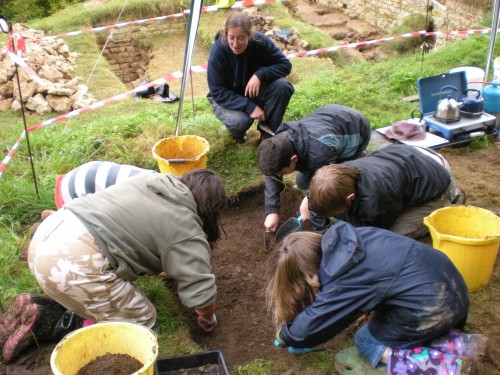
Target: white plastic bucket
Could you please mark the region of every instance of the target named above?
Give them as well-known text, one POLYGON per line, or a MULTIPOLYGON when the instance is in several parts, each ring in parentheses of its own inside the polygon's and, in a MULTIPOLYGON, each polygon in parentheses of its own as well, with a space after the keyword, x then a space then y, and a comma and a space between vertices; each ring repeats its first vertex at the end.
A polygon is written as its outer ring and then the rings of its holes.
POLYGON ((500 79, 500 57, 496 57, 494 61, 494 75, 493 80, 495 81, 499 81, 500 79))
MULTIPOLYGON (((467 89, 475 89, 481 91, 483 86, 483 82, 485 77, 485 73, 483 69, 476 67, 459 67, 450 70, 450 73, 461 72, 459 71, 464 71, 466 75, 467 85, 467 89)), ((477 97, 477 94, 472 91, 471 96, 477 97)))

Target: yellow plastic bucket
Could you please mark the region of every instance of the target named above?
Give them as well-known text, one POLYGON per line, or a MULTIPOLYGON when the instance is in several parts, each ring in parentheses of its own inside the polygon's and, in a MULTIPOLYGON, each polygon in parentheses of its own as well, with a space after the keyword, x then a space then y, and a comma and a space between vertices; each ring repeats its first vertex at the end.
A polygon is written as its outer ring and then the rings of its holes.
POLYGON ((127 354, 144 364, 134 375, 154 375, 154 367, 158 354, 158 344, 156 335, 148 328, 138 324, 125 322, 103 322, 73 331, 64 337, 53 350, 50 360, 51 369, 54 375, 75 375, 86 365, 101 356, 108 354, 127 354))
POLYGON ((471 206, 449 206, 435 211, 428 216, 424 218, 424 224, 429 228, 433 242, 433 247, 445 253, 461 273, 465 280, 469 291, 476 291, 486 286, 490 279, 499 247, 500 239, 500 219, 495 213, 482 208, 471 206))
POLYGON ((200 168, 206 168, 207 159, 207 155, 209 151, 209 144, 207 140, 201 137, 193 135, 187 135, 183 136, 174 136, 162 139, 155 144, 152 149, 153 158, 158 162, 159 168, 161 173, 170 173, 179 176, 193 169, 200 168))

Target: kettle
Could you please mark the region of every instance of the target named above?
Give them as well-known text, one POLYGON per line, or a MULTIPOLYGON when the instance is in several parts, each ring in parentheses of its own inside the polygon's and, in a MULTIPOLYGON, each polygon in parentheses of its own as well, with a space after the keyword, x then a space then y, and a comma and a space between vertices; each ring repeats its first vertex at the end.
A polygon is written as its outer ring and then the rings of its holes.
POLYGON ((459 102, 462 102, 463 104, 460 110, 462 114, 482 114, 484 104, 484 100, 481 96, 480 90, 474 89, 468 89, 464 91, 464 97, 459 98, 459 102), (475 97, 468 94, 470 93, 475 93, 475 97))
MULTIPOLYGON (((439 101, 435 112, 434 117, 445 122, 451 122, 460 120, 460 109, 463 105, 463 102, 458 102, 457 100, 453 99, 451 94, 448 94, 448 97, 439 101)), ((443 86, 440 91, 442 94, 446 90, 451 89, 459 93, 456 87, 449 85, 447 86, 443 86)))
POLYGON ((406 121, 409 122, 409 123, 417 125, 423 129, 425 130, 426 128, 426 123, 423 119, 424 116, 422 112, 416 109, 411 112, 411 118, 406 121), (417 118, 415 115, 416 112, 420 114, 419 115, 417 118))

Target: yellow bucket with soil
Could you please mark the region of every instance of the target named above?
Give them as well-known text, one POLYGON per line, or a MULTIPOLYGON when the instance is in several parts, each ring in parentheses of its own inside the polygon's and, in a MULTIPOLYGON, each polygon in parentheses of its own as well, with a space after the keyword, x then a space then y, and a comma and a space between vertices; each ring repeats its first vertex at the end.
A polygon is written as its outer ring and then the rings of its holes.
POLYGON ((157 161, 161 173, 170 173, 179 176, 194 169, 201 168, 206 168, 207 160, 207 155, 209 151, 209 144, 207 140, 201 137, 193 135, 187 135, 183 136, 174 136, 162 139, 155 144, 152 149, 153 158, 157 161))
POLYGON ((50 360, 50 365, 54 375, 76 375, 80 370, 93 361, 102 356, 117 354, 128 355, 144 365, 132 375, 153 375, 155 365, 158 355, 158 344, 156 334, 148 328, 138 324, 125 322, 103 322, 73 331, 64 337, 53 350, 50 360))
POLYGON ((428 216, 424 218, 424 223, 429 229, 433 242, 433 247, 445 253, 454 264, 463 276, 469 291, 476 291, 486 286, 490 280, 500 243, 500 217, 488 210, 472 206, 449 206, 435 211, 428 216))

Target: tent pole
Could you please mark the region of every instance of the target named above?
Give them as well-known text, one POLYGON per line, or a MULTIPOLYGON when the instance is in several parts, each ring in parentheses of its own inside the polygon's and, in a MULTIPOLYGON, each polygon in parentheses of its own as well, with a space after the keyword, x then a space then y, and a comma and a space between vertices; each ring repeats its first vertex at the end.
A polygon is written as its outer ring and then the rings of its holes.
POLYGON ((191 4, 189 16, 188 30, 186 42, 184 61, 183 74, 181 84, 181 90, 179 98, 179 105, 178 109, 177 122, 175 132, 175 136, 178 136, 184 96, 185 93, 186 81, 191 72, 191 60, 196 38, 203 1, 201 0, 193 0, 191 4))
POLYGON ((500 9, 499 6, 500 0, 494 0, 493 7, 491 32, 487 58, 486 64, 485 75, 485 81, 488 81, 489 71, 492 59, 493 52, 494 50, 499 23, 499 13, 500 9))

